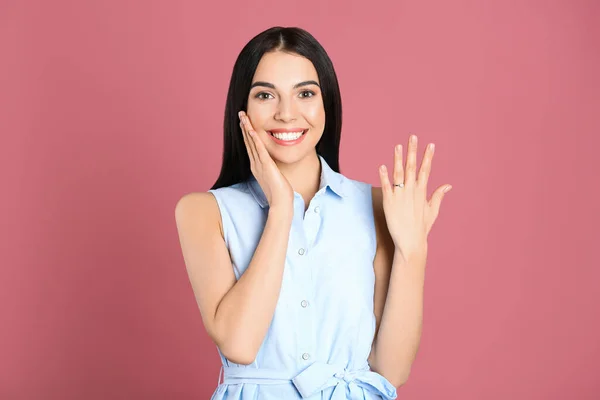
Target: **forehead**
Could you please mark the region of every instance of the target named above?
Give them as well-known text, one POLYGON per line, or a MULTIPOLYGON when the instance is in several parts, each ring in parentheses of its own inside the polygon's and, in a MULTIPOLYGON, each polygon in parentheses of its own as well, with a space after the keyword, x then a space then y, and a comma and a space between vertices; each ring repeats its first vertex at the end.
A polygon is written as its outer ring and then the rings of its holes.
POLYGON ((277 51, 273 52, 265 53, 259 62, 253 78, 252 82, 261 81, 272 83, 279 88, 290 88, 297 83, 308 80, 312 80, 319 82, 317 73, 311 61, 306 58, 299 55, 277 51))

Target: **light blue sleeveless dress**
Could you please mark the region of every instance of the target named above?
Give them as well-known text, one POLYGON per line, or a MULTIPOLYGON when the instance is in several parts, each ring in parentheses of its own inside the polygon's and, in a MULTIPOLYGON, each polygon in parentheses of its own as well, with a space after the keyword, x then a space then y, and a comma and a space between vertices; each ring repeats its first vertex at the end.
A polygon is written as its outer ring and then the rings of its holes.
MULTIPOLYGON (((373 302, 375 280, 373 266, 376 243, 370 184, 350 179, 332 170, 320 155, 321 168, 320 188, 305 211, 304 199, 298 193, 294 193, 294 210, 280 294, 271 324, 254 362, 249 365, 236 364, 226 359, 220 351, 222 365, 216 389, 210 400, 286 400, 290 399, 331 400, 354 400, 393 399, 397 397, 396 388, 383 376, 371 370, 368 361, 375 330, 373 302)), ((229 250, 236 279, 240 278, 246 269, 261 238, 269 208, 265 195, 252 175, 248 181, 209 191, 215 196, 220 209, 225 241, 229 250)))

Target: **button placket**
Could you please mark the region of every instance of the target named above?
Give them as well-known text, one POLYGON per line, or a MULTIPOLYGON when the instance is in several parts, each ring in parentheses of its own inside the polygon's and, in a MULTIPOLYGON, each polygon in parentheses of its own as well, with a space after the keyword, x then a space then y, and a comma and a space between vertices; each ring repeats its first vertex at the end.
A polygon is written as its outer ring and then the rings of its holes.
POLYGON ((321 225, 322 219, 320 206, 316 205, 316 206, 311 203, 310 207, 303 221, 303 225, 306 243, 309 248, 312 248, 315 244, 321 225))
POLYGON ((298 343, 298 348, 302 362, 308 362, 310 358, 310 355, 313 350, 313 316, 311 311, 308 307, 309 303, 305 296, 310 296, 311 290, 311 279, 310 262, 308 257, 302 257, 299 267, 302 280, 298 286, 299 293, 301 297, 299 302, 298 313, 299 328, 298 343))
POLYGON ((313 290, 312 273, 311 268, 314 261, 311 250, 313 245, 310 240, 315 224, 319 218, 313 213, 308 213, 308 216, 302 221, 301 228, 302 242, 298 242, 297 251, 297 264, 296 276, 299 278, 297 284, 297 299, 299 307, 297 308, 298 322, 298 327, 297 344, 298 358, 301 363, 307 363, 311 362, 311 355, 314 350, 313 314, 309 306, 309 301, 312 295, 313 290))

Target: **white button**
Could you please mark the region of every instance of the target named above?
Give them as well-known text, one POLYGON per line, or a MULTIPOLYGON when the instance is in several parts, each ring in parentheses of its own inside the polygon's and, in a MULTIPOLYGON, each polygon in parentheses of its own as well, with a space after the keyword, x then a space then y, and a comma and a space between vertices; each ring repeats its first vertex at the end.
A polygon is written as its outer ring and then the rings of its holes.
POLYGON ((299 254, 302 255, 306 252, 305 251, 303 248, 300 248, 298 251, 299 254))
POLYGON ((319 213, 320 211, 320 207, 318 206, 317 205, 314 209, 315 214, 316 213, 319 213))
POLYGON ((310 357, 311 356, 307 353, 304 353, 302 356, 302 357, 304 360, 308 360, 310 357))
POLYGON ((308 302, 305 300, 304 299, 301 303, 301 305, 304 309, 305 308, 308 306, 308 302))

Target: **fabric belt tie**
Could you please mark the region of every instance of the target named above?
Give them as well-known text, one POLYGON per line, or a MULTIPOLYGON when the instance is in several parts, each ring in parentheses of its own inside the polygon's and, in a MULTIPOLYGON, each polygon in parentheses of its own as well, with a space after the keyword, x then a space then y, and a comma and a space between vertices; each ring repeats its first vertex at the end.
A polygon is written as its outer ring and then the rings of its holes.
POLYGON ((354 384, 364 389, 381 396, 386 400, 393 400, 397 398, 396 388, 386 379, 381 375, 366 368, 355 370, 348 370, 342 366, 319 362, 315 362, 299 373, 291 373, 287 371, 262 368, 242 367, 232 367, 222 366, 221 368, 224 373, 224 384, 248 383, 265 385, 272 384, 280 384, 292 382, 303 398, 307 398, 316 393, 331 387, 337 386, 332 395, 333 400, 346 400, 345 386, 354 384))

